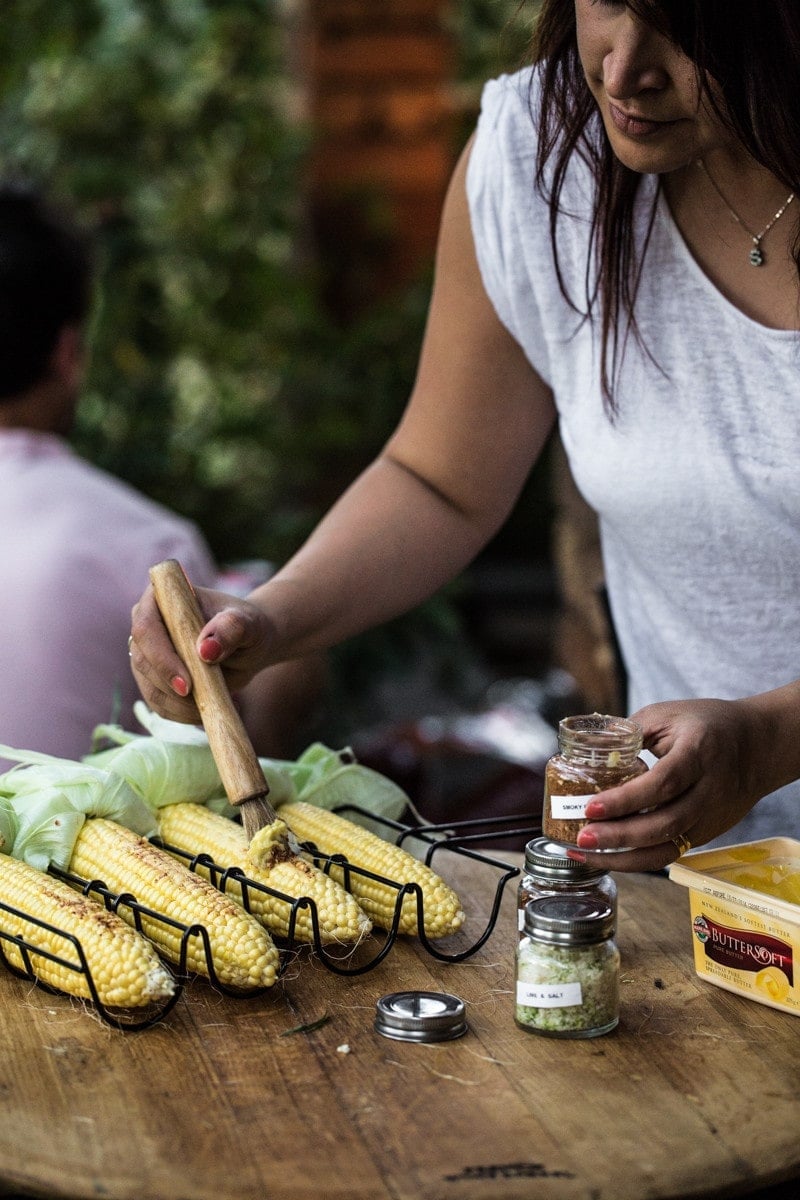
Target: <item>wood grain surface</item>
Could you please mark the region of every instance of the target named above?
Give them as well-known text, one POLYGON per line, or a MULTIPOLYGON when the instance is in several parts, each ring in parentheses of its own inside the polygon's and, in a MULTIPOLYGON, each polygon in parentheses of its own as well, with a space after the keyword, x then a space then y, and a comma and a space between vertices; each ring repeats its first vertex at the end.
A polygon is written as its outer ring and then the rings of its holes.
MULTIPOLYGON (((479 953, 460 964, 442 964, 409 939, 395 946, 380 965, 363 976, 342 979, 301 952, 271 994, 247 1001, 221 997, 201 980, 188 986, 175 1009, 154 1028, 137 1033, 113 1031, 75 1001, 50 995, 0 970, 0 1195, 119 1200, 492 1200, 607 1200, 738 1195, 800 1174, 800 1023, 797 1018, 740 998, 698 979, 693 969, 687 892, 662 876, 620 876, 620 943, 622 958, 622 1021, 615 1033, 585 1042, 545 1039, 518 1029, 513 1022, 515 879, 508 884, 497 928, 479 953), (375 1002, 385 992, 410 988, 453 991, 466 1001, 469 1034, 439 1046, 385 1040, 373 1031, 375 1002), (286 1032, 326 1016, 328 1021, 312 1032, 286 1032)), ((468 860, 447 861, 448 872, 473 914, 463 945, 488 913, 496 876, 468 860)))

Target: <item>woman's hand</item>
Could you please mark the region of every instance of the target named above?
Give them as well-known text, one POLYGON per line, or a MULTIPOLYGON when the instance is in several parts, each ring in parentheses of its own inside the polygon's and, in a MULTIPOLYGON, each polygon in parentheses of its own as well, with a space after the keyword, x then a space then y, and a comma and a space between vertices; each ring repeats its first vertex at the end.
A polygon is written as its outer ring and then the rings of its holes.
MULTIPOLYGON (((198 656, 207 663, 217 663, 222 667, 230 692, 236 694, 269 662, 269 650, 275 639, 271 623, 264 610, 249 601, 198 586, 196 594, 207 623, 199 634, 196 645, 198 656)), ((178 656, 163 622, 150 586, 132 610, 132 631, 129 647, 132 669, 143 698, 151 709, 165 718, 185 723, 200 723, 200 715, 192 695, 191 664, 185 664, 178 656)))
MULTIPOLYGON (((653 870, 663 868, 687 848, 685 841, 696 847, 726 832, 742 819, 760 798, 789 780, 784 777, 768 778, 767 768, 772 746, 772 730, 757 697, 752 700, 726 701, 708 699, 659 703, 645 707, 631 716, 642 728, 644 747, 659 758, 650 771, 618 787, 604 791, 587 805, 586 814, 591 823, 582 830, 577 839, 581 852, 629 847, 625 854, 602 854, 604 866, 614 870, 653 870)), ((586 860, 594 865, 595 857, 588 852, 586 860)))

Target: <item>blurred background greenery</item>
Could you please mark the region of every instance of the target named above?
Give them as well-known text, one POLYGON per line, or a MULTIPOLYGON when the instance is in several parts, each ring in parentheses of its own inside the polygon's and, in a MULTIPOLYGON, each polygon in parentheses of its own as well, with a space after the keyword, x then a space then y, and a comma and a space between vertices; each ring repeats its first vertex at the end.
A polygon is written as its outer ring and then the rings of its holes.
MULTIPOLYGON (((249 558, 283 562, 356 472, 370 460, 397 420, 411 388, 430 284, 429 261, 387 293, 362 277, 366 301, 343 312, 331 304, 330 265, 315 244, 308 209, 308 162, 319 134, 303 100, 304 71, 296 52, 301 0, 5 0, 0 28, 0 158, 3 174, 32 177, 71 201, 99 232, 101 283, 93 327, 91 372, 74 441, 86 457, 200 523, 221 565, 249 558)), ((482 657, 481 633, 469 629, 481 576, 479 571, 409 616, 336 652, 336 685, 352 699, 376 678, 421 657, 454 687, 482 657)), ((453 161, 475 120, 482 81, 523 59, 535 5, 515 0, 444 0, 439 6, 443 31, 452 47, 453 161)), ((537 471, 510 522, 483 561, 547 560, 548 488, 537 471)), ((364 715, 351 705, 346 720, 364 715)))

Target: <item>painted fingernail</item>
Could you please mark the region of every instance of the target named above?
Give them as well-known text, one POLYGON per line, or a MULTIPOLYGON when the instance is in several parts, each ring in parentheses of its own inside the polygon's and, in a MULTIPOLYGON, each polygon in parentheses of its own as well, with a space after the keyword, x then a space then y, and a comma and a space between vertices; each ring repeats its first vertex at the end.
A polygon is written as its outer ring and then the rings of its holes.
POLYGON ((567 858, 578 863, 585 864, 587 861, 586 855, 570 848, 566 853, 567 858))
POLYGON ((200 656, 205 662, 212 663, 216 662, 222 653, 222 647, 216 638, 210 636, 204 639, 200 647, 200 656))
POLYGON ((578 844, 581 848, 589 850, 596 849, 598 845, 598 843, 596 835, 585 829, 580 831, 577 838, 578 844))
POLYGON ((188 695, 188 686, 185 680, 180 675, 176 675, 171 678, 170 682, 171 686, 176 693, 181 696, 184 697, 188 695))
POLYGON ((603 819, 605 816, 605 807, 602 801, 598 800, 590 800, 585 807, 585 815, 592 819, 603 819))

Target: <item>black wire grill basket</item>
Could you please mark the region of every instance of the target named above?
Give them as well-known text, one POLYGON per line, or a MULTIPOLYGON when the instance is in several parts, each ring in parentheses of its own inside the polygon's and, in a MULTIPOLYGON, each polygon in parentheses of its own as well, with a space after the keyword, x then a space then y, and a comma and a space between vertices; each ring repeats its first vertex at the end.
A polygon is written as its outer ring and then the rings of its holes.
MULTIPOLYGON (((415 936, 431 956, 443 962, 461 962, 471 957, 486 943, 495 928, 506 884, 521 873, 518 867, 491 853, 491 842, 520 836, 535 837, 540 831, 540 814, 489 818, 435 825, 412 825, 376 816, 350 804, 336 808, 337 813, 357 821, 364 817, 385 840, 404 846, 414 840, 414 854, 444 878, 448 876, 447 859, 471 859, 494 885, 487 913, 481 915, 479 930, 450 950, 427 937, 424 927, 424 900, 420 886, 377 875, 349 862, 344 856, 324 854, 309 842, 303 846, 323 872, 336 867, 342 872, 345 889, 355 874, 384 885, 396 892, 393 918, 389 930, 374 930, 357 948, 330 947, 322 941, 316 904, 312 898, 292 898, 248 877, 240 868, 222 868, 207 855, 191 855, 155 837, 151 841, 183 861, 190 870, 203 870, 217 889, 224 892, 235 879, 244 907, 250 909, 250 895, 263 891, 287 904, 289 930, 285 939, 276 939, 281 959, 281 973, 298 953, 312 953, 328 971, 341 976, 363 975, 383 961, 397 942, 402 911, 409 896, 415 900, 417 919, 415 936), (312 930, 312 943, 300 943, 295 936, 298 914, 307 909, 312 930)), ((190 939, 198 939, 203 947, 210 985, 223 994, 238 999, 257 997, 269 989, 234 990, 221 982, 215 970, 207 930, 201 925, 186 926, 139 903, 131 893, 114 894, 102 880, 87 880, 52 866, 50 872, 129 920, 142 933, 142 918, 169 926, 180 935, 179 962, 171 967, 177 979, 173 996, 142 1011, 119 1012, 103 1005, 78 938, 0 901, 0 960, 11 973, 34 982, 50 993, 58 990, 39 980, 35 964, 45 958, 83 976, 90 1001, 102 1021, 125 1032, 145 1029, 162 1020, 178 1001, 189 976, 186 965, 190 939), (35 941, 10 932, 7 915, 24 918, 30 925, 63 940, 63 949, 47 950, 35 941), (9 957, 10 946, 15 948, 14 961, 9 957)))

